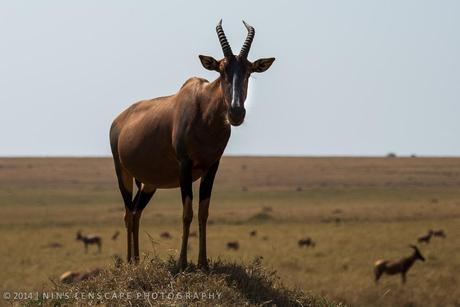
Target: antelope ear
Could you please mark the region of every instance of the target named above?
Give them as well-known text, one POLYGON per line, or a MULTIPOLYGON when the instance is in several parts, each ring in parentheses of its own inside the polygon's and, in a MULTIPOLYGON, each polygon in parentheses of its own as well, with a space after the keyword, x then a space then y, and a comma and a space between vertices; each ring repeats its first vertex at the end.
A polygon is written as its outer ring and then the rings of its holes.
POLYGON ((270 68, 270 67, 275 60, 275 58, 263 58, 256 61, 252 64, 252 72, 256 72, 259 73, 264 72, 270 68))
POLYGON ((199 55, 200 60, 202 64, 205 69, 215 71, 219 71, 219 62, 212 57, 210 56, 199 55))

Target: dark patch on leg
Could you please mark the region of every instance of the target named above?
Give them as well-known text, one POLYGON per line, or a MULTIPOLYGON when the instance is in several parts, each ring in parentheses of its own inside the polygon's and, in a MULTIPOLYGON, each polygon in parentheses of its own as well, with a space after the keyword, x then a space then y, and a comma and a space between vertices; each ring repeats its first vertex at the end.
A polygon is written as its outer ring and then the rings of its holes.
POLYGON ((151 192, 146 192, 139 190, 136 195, 135 199, 133 221, 133 251, 134 261, 137 263, 139 260, 139 232, 140 220, 143 209, 145 208, 151 199, 155 192, 155 190, 151 192))
POLYGON ((182 202, 185 203, 185 197, 189 197, 191 201, 193 199, 192 182, 192 162, 190 159, 186 159, 183 161, 181 161, 180 166, 180 186, 181 190, 182 202))
POLYGON ((210 198, 216 173, 217 172, 220 160, 219 160, 211 166, 207 172, 202 178, 200 185, 200 189, 199 196, 200 201, 207 198, 210 198))
POLYGON ((180 162, 180 182, 181 192, 183 207, 183 232, 181 250, 179 261, 179 270, 185 270, 187 263, 187 250, 189 231, 191 222, 193 218, 193 213, 192 202, 193 198, 192 181, 192 162, 190 159, 186 159, 180 162))
POLYGON ((209 211, 209 207, 213 184, 217 170, 219 165, 219 161, 212 165, 205 175, 202 177, 200 185, 199 206, 199 247, 198 266, 204 269, 208 268, 207 267, 206 237, 206 227, 209 211))

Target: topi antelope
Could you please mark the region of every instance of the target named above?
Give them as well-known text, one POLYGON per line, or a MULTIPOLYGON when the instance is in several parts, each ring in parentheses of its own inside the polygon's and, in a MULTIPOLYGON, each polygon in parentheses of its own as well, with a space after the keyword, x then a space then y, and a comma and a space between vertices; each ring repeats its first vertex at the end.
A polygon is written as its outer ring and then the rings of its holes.
POLYGON ((410 256, 396 260, 379 260, 374 263, 374 267, 375 281, 377 282, 383 273, 390 275, 394 275, 400 273, 402 277, 402 283, 406 283, 406 275, 407 271, 411 268, 415 261, 418 260, 425 261, 425 259, 417 247, 413 245, 409 245, 414 251, 410 256))
POLYGON ((247 94, 248 80, 251 74, 264 72, 273 64, 274 58, 260 59, 254 62, 248 61, 248 55, 255 33, 254 28, 243 21, 248 33, 239 55, 234 55, 225 35, 220 21, 215 29, 225 57, 219 61, 209 56, 199 55, 201 62, 205 69, 218 72, 219 76, 213 83, 198 77, 188 79, 176 94, 135 103, 119 115, 112 124, 110 131, 110 143, 120 190, 125 204, 125 223, 127 230, 127 260, 137 262, 139 258, 139 223, 142 212, 157 189, 180 187, 183 209, 183 228, 181 250, 178 263, 180 271, 187 267, 187 248, 190 225, 193 217, 192 200, 192 182, 200 178, 198 217, 199 221, 199 246, 198 267, 207 269, 206 242, 206 227, 212 186, 219 163, 230 136, 231 126, 238 126, 243 123, 246 111, 244 105, 247 94), (139 188, 133 199, 133 179, 139 188))
POLYGON ((88 251, 88 245, 96 244, 98 247, 98 251, 101 252, 102 240, 100 236, 98 235, 93 234, 87 235, 83 235, 82 236, 81 231, 78 231, 76 236, 76 240, 80 240, 84 243, 85 247, 85 253, 89 252, 88 251))
POLYGON ((431 230, 429 230, 428 234, 421 236, 416 240, 420 243, 423 243, 428 244, 430 242, 432 235, 433 237, 434 232, 431 230))

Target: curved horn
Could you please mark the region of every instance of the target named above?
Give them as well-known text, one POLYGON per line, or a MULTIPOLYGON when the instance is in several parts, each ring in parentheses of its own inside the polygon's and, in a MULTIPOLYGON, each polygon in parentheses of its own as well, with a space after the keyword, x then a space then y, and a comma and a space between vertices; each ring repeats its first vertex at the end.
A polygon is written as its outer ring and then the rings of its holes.
POLYGON ((226 36, 222 27, 222 19, 221 19, 216 27, 216 31, 225 57, 229 57, 233 56, 233 53, 229 44, 227 40, 226 36))
POLYGON ((243 22, 248 32, 246 39, 241 49, 239 56, 242 57, 247 58, 251 45, 255 35, 255 29, 243 20, 243 22))

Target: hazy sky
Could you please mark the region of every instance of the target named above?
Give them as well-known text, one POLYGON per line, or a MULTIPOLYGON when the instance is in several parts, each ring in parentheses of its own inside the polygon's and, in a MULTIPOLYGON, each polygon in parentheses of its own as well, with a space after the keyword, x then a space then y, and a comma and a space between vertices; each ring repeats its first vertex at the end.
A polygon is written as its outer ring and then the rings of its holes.
POLYGON ((327 155, 383 155, 391 151, 399 154, 440 155, 460 155, 460 1, 270 1, 72 1, 0 1, 0 133, 1 139, 0 156, 21 155, 110 155, 108 132, 112 119, 125 108, 137 100, 174 93, 189 76, 202 76, 212 81, 218 75, 203 69, 198 58, 200 53, 220 58, 222 54, 214 27, 222 17, 225 31, 235 53, 240 49, 246 35, 242 18, 255 27, 256 35, 249 56, 250 60, 273 56, 277 58, 270 70, 251 79, 248 112, 244 126, 232 129, 232 136, 226 154, 327 155))

